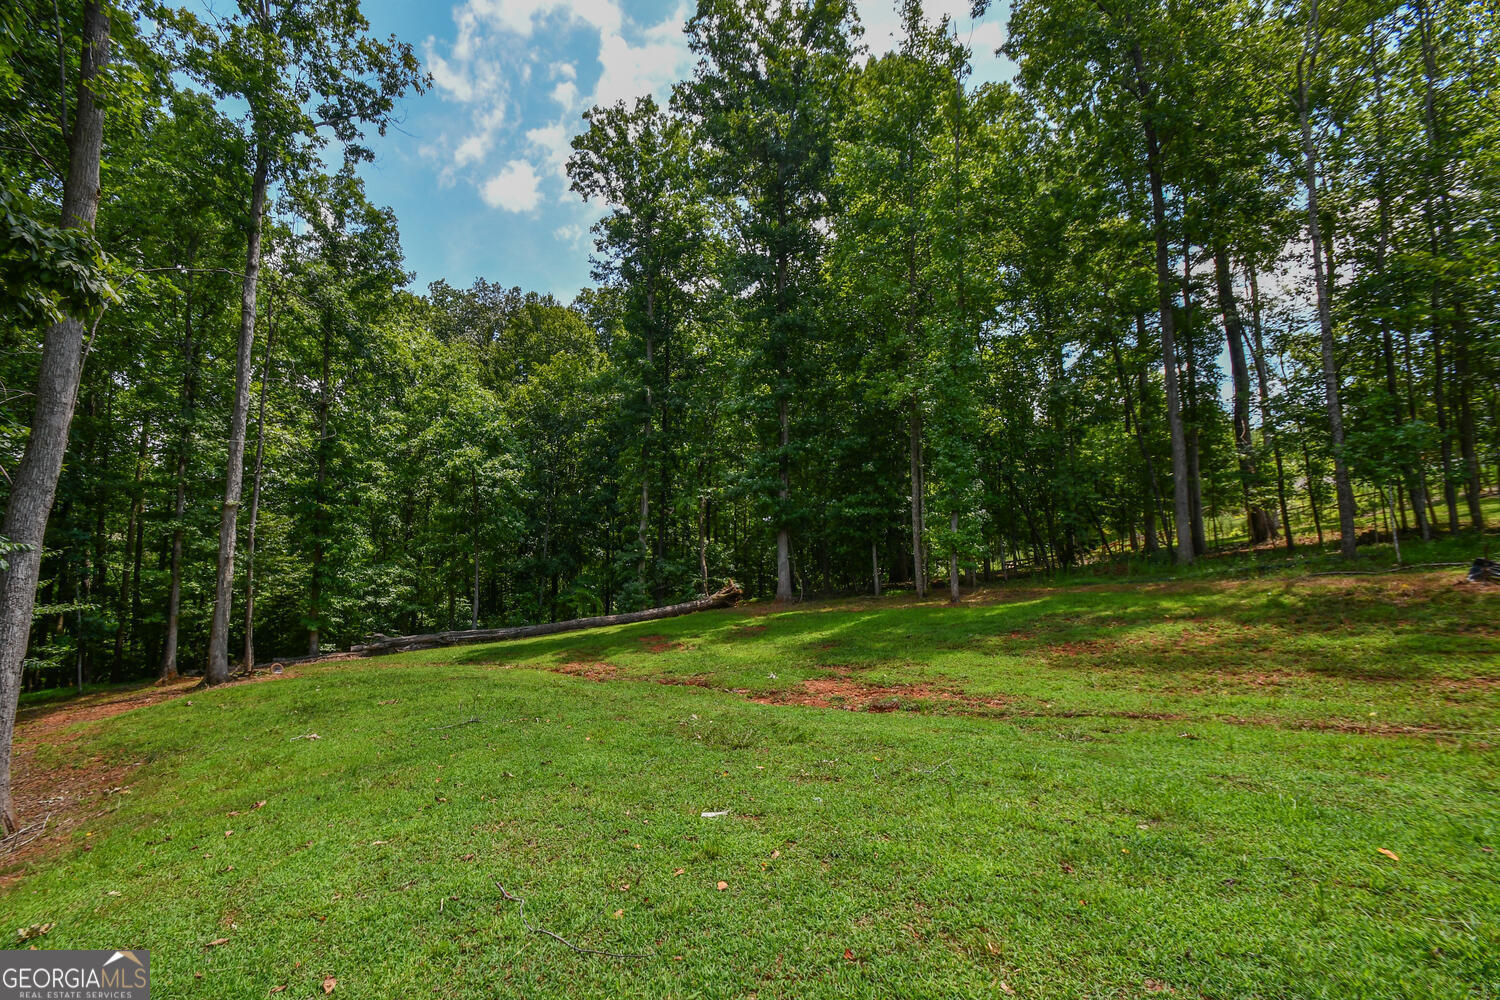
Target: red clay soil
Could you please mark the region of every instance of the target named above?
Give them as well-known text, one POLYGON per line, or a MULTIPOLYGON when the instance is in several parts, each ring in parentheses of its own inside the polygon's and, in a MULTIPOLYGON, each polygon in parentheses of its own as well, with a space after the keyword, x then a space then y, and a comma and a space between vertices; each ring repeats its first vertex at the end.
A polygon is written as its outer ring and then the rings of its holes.
POLYGON ((842 676, 804 680, 797 689, 754 696, 751 700, 764 704, 843 709, 853 711, 890 712, 905 707, 914 707, 910 703, 920 701, 938 701, 958 704, 970 708, 1004 708, 1007 700, 1000 698, 977 698, 922 684, 884 686, 861 683, 842 676))
POLYGON ((596 681, 604 681, 614 678, 618 672, 618 667, 603 661, 568 661, 560 664, 553 668, 555 672, 596 681))
POLYGON ((682 643, 657 634, 638 636, 637 641, 645 651, 653 653, 663 653, 687 648, 682 643))

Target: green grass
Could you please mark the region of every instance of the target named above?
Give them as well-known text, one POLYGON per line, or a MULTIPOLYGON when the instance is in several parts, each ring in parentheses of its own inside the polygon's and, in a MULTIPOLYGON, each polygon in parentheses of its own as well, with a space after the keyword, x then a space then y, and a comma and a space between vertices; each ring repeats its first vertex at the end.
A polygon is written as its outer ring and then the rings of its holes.
POLYGON ((46 947, 150 947, 158 997, 307 997, 335 975, 337 997, 944 997, 1265 997, 1472 997, 1500 995, 1500 853, 1500 627, 1500 589, 1450 586, 1454 575, 997 589, 958 609, 906 600, 831 602, 788 612, 752 607, 600 632, 298 668, 295 676, 191 694, 89 726, 71 753, 130 765, 129 792, 0 892, 6 928, 54 921, 46 947), (495 881, 527 899, 527 917, 584 947, 655 954, 641 961, 579 955, 526 929, 495 881), (757 702, 806 698, 809 681, 828 703, 879 687, 878 712, 757 702))

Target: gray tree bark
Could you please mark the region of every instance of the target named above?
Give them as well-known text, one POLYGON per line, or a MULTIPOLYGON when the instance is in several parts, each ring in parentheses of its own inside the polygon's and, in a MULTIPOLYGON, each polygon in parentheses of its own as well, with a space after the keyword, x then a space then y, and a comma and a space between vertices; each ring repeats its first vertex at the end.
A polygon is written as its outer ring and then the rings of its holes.
POLYGON ((229 679, 228 641, 232 601, 237 524, 243 481, 243 465, 254 337, 262 228, 269 174, 269 152, 264 142, 259 140, 252 184, 246 262, 242 285, 241 320, 238 340, 235 390, 227 452, 225 490, 221 519, 215 597, 210 632, 209 652, 203 684, 213 686, 229 679))
MULTIPOLYGON (((21 680, 38 583, 45 531, 64 457, 81 374, 84 325, 77 317, 68 317, 45 331, 30 434, 22 460, 15 473, 1 534, 22 548, 8 556, 9 567, 0 575, 0 827, 7 835, 19 828, 11 800, 11 748, 21 680)), ((100 197, 100 169, 104 112, 90 87, 111 57, 109 11, 97 0, 84 4, 81 63, 76 108, 69 143, 69 164, 63 192, 61 223, 66 228, 92 230, 100 197)))

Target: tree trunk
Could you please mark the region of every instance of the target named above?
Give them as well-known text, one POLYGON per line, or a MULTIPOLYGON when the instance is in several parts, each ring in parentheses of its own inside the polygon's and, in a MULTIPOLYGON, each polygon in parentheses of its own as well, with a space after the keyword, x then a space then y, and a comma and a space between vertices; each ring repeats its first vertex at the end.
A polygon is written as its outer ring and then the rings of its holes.
POLYGON ((881 580, 878 549, 878 543, 872 540, 871 547, 873 590, 873 594, 876 598, 881 596, 881 580))
POLYGON ((916 598, 925 598, 927 593, 926 564, 924 552, 925 514, 925 487, 922 420, 918 402, 914 398, 910 403, 909 426, 909 449, 910 469, 913 576, 916 598))
POLYGON ((1318 167, 1311 120, 1311 76, 1315 72, 1322 39, 1318 17, 1318 0, 1309 0, 1306 48, 1298 63, 1299 88, 1298 92, 1302 147, 1305 169, 1307 216, 1317 302, 1325 396, 1335 468, 1335 477, 1341 536, 1341 553, 1350 559, 1356 554, 1355 503, 1344 451, 1345 441, 1339 383, 1331 318, 1330 295, 1323 259, 1324 248, 1318 201, 1318 167))
POLYGON ((1250 423, 1250 380, 1246 361, 1244 329, 1234 295, 1228 256, 1220 245, 1215 248, 1214 259, 1218 301, 1227 339, 1233 387, 1233 428, 1250 542, 1256 544, 1275 538, 1274 520, 1256 503, 1253 495, 1255 471, 1250 423))
POLYGON ((313 553, 309 587, 308 656, 317 656, 320 650, 321 634, 321 597, 328 528, 328 508, 327 483, 330 395, 330 376, 332 325, 332 315, 325 315, 322 324, 322 343, 318 406, 313 523, 313 553))
POLYGON ((261 264, 260 252, 269 170, 268 141, 258 138, 249 210, 246 261, 242 284, 241 316, 237 346, 236 379, 227 450, 225 491, 221 517, 215 595, 210 630, 209 652, 203 684, 216 685, 229 679, 228 641, 233 587, 237 524, 243 481, 243 465, 256 314, 257 283, 261 264))
POLYGON ((1271 413, 1268 368, 1265 352, 1257 278, 1253 264, 1247 263, 1246 270, 1251 296, 1253 342, 1251 357, 1257 376, 1258 398, 1263 439, 1271 448, 1276 469, 1278 502, 1286 546, 1289 551, 1296 549, 1294 533, 1289 514, 1285 474, 1280 442, 1271 413))
MULTIPOLYGON (((48 327, 43 342, 31 428, 24 455, 14 474, 1 535, 22 548, 8 555, 9 568, 0 574, 0 828, 8 835, 18 828, 10 793, 11 742, 39 575, 46 526, 64 457, 81 374, 84 325, 78 318, 69 317, 48 327)), ((61 219, 64 228, 92 230, 100 196, 100 163, 104 114, 90 87, 109 61, 110 29, 108 11, 96 0, 84 4, 80 74, 72 132, 69 139, 69 164, 63 192, 61 219)))
POLYGON ((1183 328, 1185 372, 1186 432, 1187 437, 1192 531, 1195 555, 1204 555, 1208 549, 1203 511, 1197 366, 1196 361, 1196 347, 1193 334, 1192 263, 1191 244, 1185 231, 1183 242, 1183 328))
POLYGON ((1161 325, 1162 351, 1170 437, 1174 495, 1174 509, 1177 535, 1176 560, 1179 565, 1191 564, 1194 559, 1187 445, 1179 393, 1171 287, 1173 282, 1170 268, 1162 173, 1162 159, 1155 120, 1155 101, 1146 78, 1142 51, 1137 43, 1132 49, 1137 95, 1141 106, 1152 208, 1158 304, 1161 325))
POLYGON ((957 533, 959 529, 959 514, 955 511, 951 516, 950 528, 955 537, 950 549, 949 566, 949 586, 951 603, 958 603, 960 599, 960 589, 958 560, 957 533))
POLYGON ((472 506, 471 541, 473 565, 473 585, 471 611, 471 629, 477 629, 480 588, 480 561, 478 529, 480 521, 479 501, 477 486, 477 472, 471 469, 471 486, 472 506))
POLYGON ((112 678, 120 679, 123 675, 126 642, 133 630, 130 597, 131 572, 134 565, 136 581, 138 586, 141 538, 140 525, 143 502, 141 484, 150 437, 148 420, 144 418, 138 436, 138 449, 131 490, 131 499, 125 536, 126 551, 121 563, 117 608, 117 623, 114 640, 112 678))
MULTIPOLYGON (((170 563, 170 578, 162 656, 160 664, 160 678, 165 682, 176 680, 179 675, 178 656, 184 540, 187 472, 190 458, 197 372, 197 357, 192 324, 192 279, 189 275, 186 285, 184 307, 184 370, 181 413, 176 453, 175 492, 170 563)), ((196 258, 196 240, 187 255, 190 265, 196 258)))
POLYGON ((350 651, 367 656, 378 655, 469 643, 490 642, 549 635, 581 630, 658 620, 716 608, 733 606, 742 595, 741 589, 731 581, 716 593, 680 604, 627 613, 508 628, 441 632, 432 634, 391 637, 380 635, 370 636, 364 644, 352 646, 350 651))
POLYGON ((267 320, 267 340, 258 405, 257 436, 252 482, 252 493, 246 544, 245 566, 244 654, 242 663, 249 665, 255 663, 254 644, 254 574, 258 520, 264 462, 265 422, 266 401, 271 370, 275 336, 274 315, 274 296, 268 301, 267 320))
POLYGON ((780 517, 782 521, 777 533, 777 587, 775 601, 784 603, 792 600, 792 580, 790 560, 790 533, 785 521, 787 515, 785 510, 789 497, 789 457, 787 450, 789 443, 789 418, 787 401, 782 397, 778 405, 780 452, 778 457, 779 471, 778 497, 781 509, 780 517))

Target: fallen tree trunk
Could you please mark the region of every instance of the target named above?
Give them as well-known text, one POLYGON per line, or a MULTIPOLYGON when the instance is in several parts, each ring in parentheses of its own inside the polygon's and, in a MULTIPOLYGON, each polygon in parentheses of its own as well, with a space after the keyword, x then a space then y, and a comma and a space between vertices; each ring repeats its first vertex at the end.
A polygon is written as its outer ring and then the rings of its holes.
POLYGON ((536 637, 589 629, 664 619, 716 608, 731 606, 741 598, 743 592, 732 580, 716 593, 685 603, 633 612, 534 625, 493 629, 455 630, 429 634, 391 637, 373 634, 364 644, 351 646, 350 652, 364 657, 456 645, 536 637))

